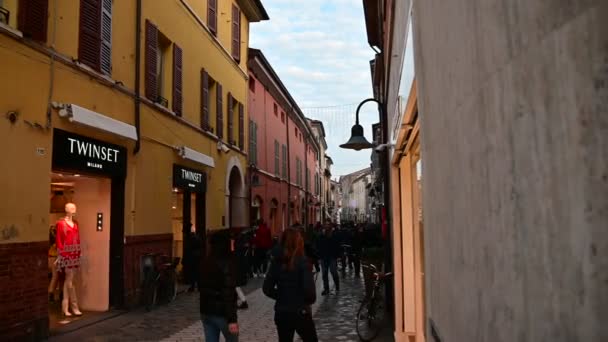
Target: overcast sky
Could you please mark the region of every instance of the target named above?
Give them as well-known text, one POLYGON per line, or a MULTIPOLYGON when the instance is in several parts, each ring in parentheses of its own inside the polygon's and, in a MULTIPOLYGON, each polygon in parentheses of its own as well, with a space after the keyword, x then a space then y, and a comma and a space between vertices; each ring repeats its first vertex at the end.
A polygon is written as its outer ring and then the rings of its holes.
MULTIPOLYGON (((369 62, 376 55, 367 42, 362 0, 261 0, 269 15, 270 21, 250 24, 251 33, 250 42, 251 47, 261 49, 297 103, 309 117, 323 121, 327 135, 328 151, 334 162, 332 170, 333 177, 352 172, 370 166, 370 149, 357 152, 341 149, 337 146, 350 138, 350 129, 353 124, 356 105, 361 101, 372 96, 371 80, 369 62), (334 106, 330 108, 315 108, 334 106)), ((368 103, 362 108, 360 121, 364 128, 366 137, 371 141, 371 124, 379 121, 375 103, 368 103)))

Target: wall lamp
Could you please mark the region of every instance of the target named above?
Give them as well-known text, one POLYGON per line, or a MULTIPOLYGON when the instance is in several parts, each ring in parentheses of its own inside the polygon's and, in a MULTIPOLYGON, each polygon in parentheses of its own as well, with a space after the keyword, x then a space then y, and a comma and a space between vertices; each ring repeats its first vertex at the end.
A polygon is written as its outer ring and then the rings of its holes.
POLYGON ((349 140, 345 143, 340 145, 341 148, 348 149, 352 149, 358 151, 365 149, 373 148, 375 145, 367 140, 364 136, 364 131, 363 127, 359 123, 359 112, 362 106, 366 103, 372 101, 378 104, 379 111, 382 111, 382 107, 380 102, 373 98, 368 98, 359 104, 356 110, 356 121, 355 125, 351 128, 351 136, 349 140))

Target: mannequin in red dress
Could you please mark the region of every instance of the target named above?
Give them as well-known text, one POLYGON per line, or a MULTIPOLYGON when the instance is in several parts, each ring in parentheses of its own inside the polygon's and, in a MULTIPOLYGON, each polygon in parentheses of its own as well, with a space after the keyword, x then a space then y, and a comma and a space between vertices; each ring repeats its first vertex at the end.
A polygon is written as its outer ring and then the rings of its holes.
POLYGON ((65 279, 63 289, 62 312, 67 317, 72 316, 68 309, 70 307, 73 314, 80 317, 83 313, 79 310, 76 293, 73 282, 75 274, 78 270, 81 255, 78 223, 72 219, 76 213, 76 206, 72 203, 66 203, 65 208, 66 216, 57 222, 56 227, 57 231, 56 236, 56 244, 58 252, 58 268, 62 269, 65 273, 65 279))

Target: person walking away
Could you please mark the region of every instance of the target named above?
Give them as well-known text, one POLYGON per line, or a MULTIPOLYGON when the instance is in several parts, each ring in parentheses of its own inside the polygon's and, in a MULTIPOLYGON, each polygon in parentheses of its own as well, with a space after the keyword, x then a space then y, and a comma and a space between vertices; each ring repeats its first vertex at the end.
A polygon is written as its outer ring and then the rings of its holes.
POLYGON ((199 236, 196 232, 194 227, 195 226, 191 225, 191 231, 187 238, 186 242, 187 246, 187 254, 184 256, 188 258, 186 262, 187 268, 186 276, 187 276, 190 286, 187 292, 191 292, 195 290, 199 284, 199 277, 201 261, 202 241, 199 236))
POLYGON ((312 316, 311 306, 316 300, 316 291, 312 273, 312 267, 305 255, 303 237, 299 230, 289 227, 282 235, 279 248, 274 250, 275 254, 263 284, 263 293, 276 301, 275 306, 275 321, 280 342, 293 342, 295 332, 300 336, 303 342, 318 342, 315 325, 312 316))
POLYGON ((255 247, 256 265, 258 275, 262 275, 266 272, 268 251, 272 248, 272 240, 271 231, 265 223, 263 219, 260 219, 257 231, 254 240, 255 247))
POLYGON ((200 279, 200 311, 206 342, 219 342, 221 332, 227 342, 238 342, 237 303, 235 261, 231 251, 231 243, 229 234, 225 230, 211 234, 209 253, 202 265, 202 275, 200 279))
POLYGON ((352 241, 351 255, 354 266, 355 278, 360 278, 361 259, 361 255, 364 243, 364 239, 363 228, 362 226, 358 226, 353 236, 352 241))
POLYGON ((321 260, 321 264, 324 289, 322 293, 323 296, 329 294, 329 281, 328 272, 331 272, 333 281, 337 292, 340 290, 340 283, 337 268, 337 260, 341 253, 341 247, 337 237, 333 232, 332 226, 326 226, 323 234, 318 239, 317 248, 318 254, 321 260))

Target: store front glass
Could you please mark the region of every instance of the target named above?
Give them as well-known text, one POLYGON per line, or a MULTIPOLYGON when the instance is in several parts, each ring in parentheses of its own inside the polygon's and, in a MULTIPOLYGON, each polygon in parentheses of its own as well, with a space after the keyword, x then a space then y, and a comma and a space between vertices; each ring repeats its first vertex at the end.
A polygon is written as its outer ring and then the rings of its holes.
POLYGON ((48 269, 49 319, 51 333, 76 321, 86 321, 98 319, 100 313, 122 305, 122 255, 124 224, 124 179, 126 172, 126 148, 64 131, 55 129, 53 140, 53 154, 50 190, 48 269))

